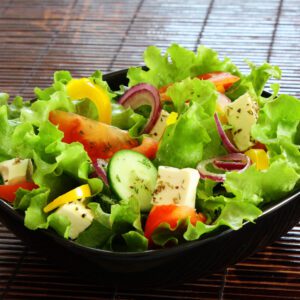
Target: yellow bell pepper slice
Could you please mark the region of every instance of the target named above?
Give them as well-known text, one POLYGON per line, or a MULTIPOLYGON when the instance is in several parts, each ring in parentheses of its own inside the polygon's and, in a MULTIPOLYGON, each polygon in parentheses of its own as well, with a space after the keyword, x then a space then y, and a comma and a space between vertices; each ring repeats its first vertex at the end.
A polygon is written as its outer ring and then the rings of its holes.
POLYGON ((111 104, 110 99, 107 93, 102 88, 97 85, 93 83, 87 78, 83 78, 79 79, 71 79, 67 85, 67 92, 69 96, 72 100, 77 100, 87 98, 93 102, 96 106, 98 113, 99 121, 107 124, 111 124, 112 112, 111 104))
POLYGON ((178 113, 175 112, 171 112, 169 116, 167 117, 166 121, 166 125, 168 126, 175 123, 176 122, 178 117, 178 113))
POLYGON ((253 163, 256 165, 256 169, 259 170, 264 170, 268 168, 269 166, 269 159, 267 154, 265 150, 261 149, 251 149, 245 152, 245 154, 251 159, 252 163, 253 163))
POLYGON ((87 184, 80 186, 58 197, 47 205, 43 209, 45 213, 47 213, 67 203, 71 202, 91 196, 91 192, 90 188, 88 184, 87 184))

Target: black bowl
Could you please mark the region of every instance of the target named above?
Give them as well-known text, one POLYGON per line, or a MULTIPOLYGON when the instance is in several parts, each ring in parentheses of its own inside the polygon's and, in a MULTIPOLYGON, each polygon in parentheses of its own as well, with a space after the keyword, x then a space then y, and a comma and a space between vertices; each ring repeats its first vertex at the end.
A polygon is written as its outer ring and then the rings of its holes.
MULTIPOLYGON (((172 248, 131 253, 112 252, 80 246, 73 242, 62 238, 51 231, 42 230, 32 231, 24 227, 24 216, 12 209, 10 205, 0 199, 0 220, 13 232, 28 244, 55 262, 63 265, 75 273, 100 283, 113 286, 117 284, 128 287, 140 288, 173 284, 219 271, 245 258, 268 245, 283 235, 291 228, 299 222, 300 216, 300 191, 296 191, 279 202, 265 209, 263 214, 254 223, 246 222, 242 228, 236 231, 229 229, 225 229, 221 232, 212 234, 204 239, 179 245, 172 248)), ((126 84, 126 69, 118 72, 111 73, 104 76, 113 90, 117 89, 120 84, 126 84)))

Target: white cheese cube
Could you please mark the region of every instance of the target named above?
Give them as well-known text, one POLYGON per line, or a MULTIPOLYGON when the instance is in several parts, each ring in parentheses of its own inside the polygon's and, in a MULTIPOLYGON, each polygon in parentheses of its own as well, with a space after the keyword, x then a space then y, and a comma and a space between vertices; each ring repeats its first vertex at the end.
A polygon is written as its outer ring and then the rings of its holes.
POLYGON ((158 171, 158 179, 156 184, 156 188, 153 194, 152 201, 152 205, 162 205, 173 204, 192 207, 190 208, 195 208, 196 191, 198 183, 200 176, 198 171, 194 169, 190 168, 181 169, 170 167, 163 166, 159 166, 158 171))
POLYGON ((251 130, 252 126, 256 123, 258 116, 258 108, 257 104, 251 97, 248 92, 233 102, 226 106, 226 115, 228 122, 232 127, 232 134, 235 144, 239 150, 244 151, 254 145, 254 142, 251 136, 251 130))
POLYGON ((159 141, 161 138, 165 130, 167 125, 166 126, 166 121, 169 115, 169 114, 167 111, 163 110, 162 109, 159 117, 157 121, 152 129, 149 134, 151 137, 157 141, 159 141))
POLYGON ((0 163, 0 172, 5 185, 17 184, 17 183, 29 180, 32 174, 32 164, 30 159, 23 159, 15 158, 10 160, 4 161, 0 163))
POLYGON ((71 224, 70 226, 69 237, 72 239, 76 239, 80 233, 90 226, 94 218, 91 210, 85 207, 85 206, 82 202, 78 201, 73 201, 75 202, 70 202, 66 204, 65 204, 56 210, 56 213, 62 216, 67 217, 71 224))

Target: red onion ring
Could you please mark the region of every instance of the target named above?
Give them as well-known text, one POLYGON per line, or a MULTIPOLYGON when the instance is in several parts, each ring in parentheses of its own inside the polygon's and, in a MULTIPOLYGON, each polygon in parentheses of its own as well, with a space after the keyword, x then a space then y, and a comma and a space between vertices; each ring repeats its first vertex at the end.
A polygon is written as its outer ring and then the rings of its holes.
POLYGON ((120 99, 118 103, 126 107, 131 107, 133 110, 143 105, 151 105, 151 112, 148 120, 144 128, 143 133, 149 133, 157 121, 160 115, 162 107, 161 108, 160 97, 158 90, 153 86, 149 84, 144 83, 140 83, 132 87, 127 91, 124 94, 120 99))
POLYGON ((207 165, 213 162, 213 159, 209 159, 201 162, 196 167, 200 175, 200 178, 203 179, 209 179, 216 182, 224 182, 225 180, 225 174, 219 174, 208 171, 206 168, 207 165))
POLYGON ((246 167, 248 168, 250 164, 250 160, 249 157, 244 154, 240 153, 233 153, 235 154, 230 154, 223 156, 218 157, 214 159, 212 163, 215 168, 227 171, 236 170, 241 170, 245 168, 246 167))
POLYGON ((108 186, 109 185, 107 177, 107 174, 105 168, 107 166, 108 162, 102 159, 97 159, 94 163, 93 161, 93 166, 95 170, 96 175, 103 181, 106 186, 108 186))
POLYGON ((240 153, 232 153, 234 154, 229 154, 227 155, 214 158, 205 160, 201 162, 197 165, 197 169, 199 172, 201 179, 208 179, 212 180, 216 182, 224 182, 226 178, 226 174, 220 174, 211 172, 206 169, 207 165, 211 164, 215 167, 228 171, 236 171, 240 173, 244 171, 250 166, 251 162, 250 158, 244 154, 240 153), (219 168, 218 165, 220 165, 224 168, 219 168), (243 167, 240 166, 242 165, 243 167))
POLYGON ((231 153, 236 153, 240 152, 231 142, 223 129, 223 128, 217 113, 216 114, 215 112, 214 117, 217 127, 217 129, 221 139, 222 139, 223 144, 227 151, 231 153))

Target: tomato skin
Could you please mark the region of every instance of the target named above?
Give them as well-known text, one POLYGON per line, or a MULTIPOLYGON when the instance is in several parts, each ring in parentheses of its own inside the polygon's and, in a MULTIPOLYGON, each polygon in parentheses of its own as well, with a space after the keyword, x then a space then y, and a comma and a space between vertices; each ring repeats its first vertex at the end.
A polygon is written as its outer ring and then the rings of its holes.
POLYGON ((153 139, 149 137, 144 137, 142 143, 138 146, 131 149, 132 150, 140 153, 144 155, 150 159, 154 159, 156 155, 156 153, 158 149, 158 145, 159 143, 153 139))
POLYGON ((57 126, 64 134, 63 141, 67 143, 80 142, 93 162, 98 159, 108 159, 112 157, 115 152, 125 149, 131 149, 141 153, 151 159, 155 157, 157 151, 158 143, 151 138, 147 137, 144 138, 142 143, 140 146, 137 140, 130 137, 129 133, 116 127, 112 126, 72 113, 57 110, 50 112, 49 117, 50 122, 57 126))
POLYGON ((173 204, 168 205, 159 205, 153 206, 148 216, 145 227, 144 235, 148 239, 151 244, 152 241, 151 236, 155 230, 160 224, 165 223, 169 224, 172 229, 176 228, 179 220, 187 219, 189 218, 192 225, 195 225, 197 221, 204 222, 206 221, 206 217, 202 214, 196 212, 193 208, 186 206, 180 206, 173 204))
POLYGON ((204 80, 208 80, 215 84, 217 90, 221 93, 223 93, 232 86, 233 82, 234 83, 241 79, 240 78, 236 76, 226 72, 209 72, 211 73, 201 74, 203 75, 198 75, 197 78, 204 80))
POLYGON ((57 110, 55 111, 51 111, 49 115, 49 119, 54 125, 58 125, 59 129, 64 132, 64 136, 63 141, 67 143, 80 142, 84 147, 92 161, 94 161, 99 158, 106 159, 110 158, 116 152, 123 149, 129 149, 138 146, 138 141, 130 137, 127 131, 122 130, 116 127, 112 126, 72 113, 57 110))
POLYGON ((38 188, 38 186, 32 182, 29 182, 25 181, 25 182, 9 185, 0 185, 0 198, 9 202, 13 202, 15 199, 15 194, 19 188, 21 188, 27 190, 32 190, 36 188, 38 188))

